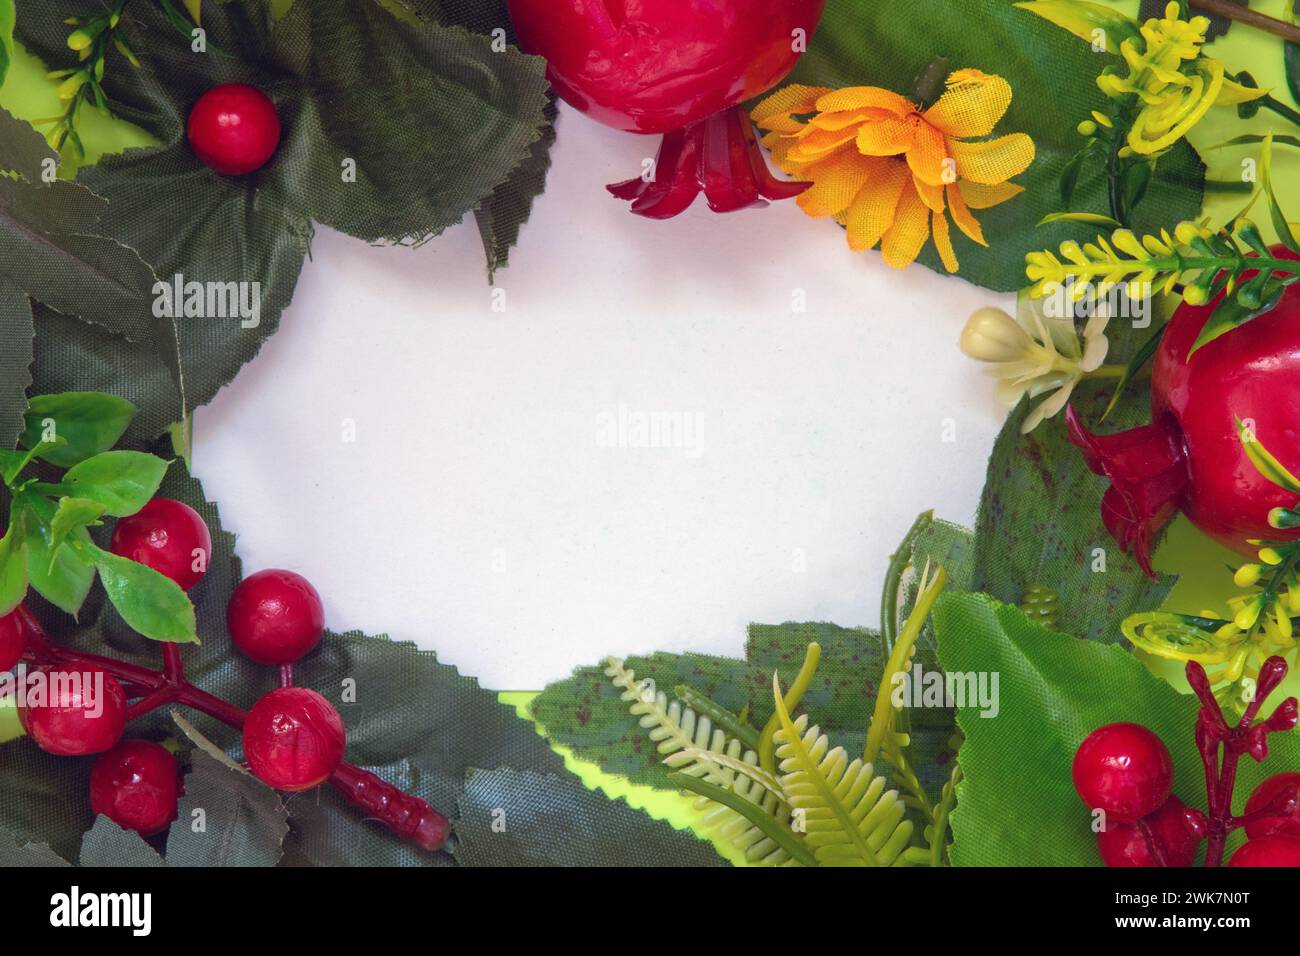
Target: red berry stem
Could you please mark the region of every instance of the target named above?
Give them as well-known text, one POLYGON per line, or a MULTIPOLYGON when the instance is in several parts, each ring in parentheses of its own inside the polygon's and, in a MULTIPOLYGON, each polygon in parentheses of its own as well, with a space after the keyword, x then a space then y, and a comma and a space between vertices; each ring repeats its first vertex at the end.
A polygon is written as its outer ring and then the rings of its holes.
POLYGON ((1236 725, 1227 724, 1204 669, 1197 661, 1189 661, 1186 667, 1187 681, 1201 702, 1196 729, 1196 743, 1205 767, 1208 810, 1208 838, 1205 867, 1221 866, 1228 833, 1252 820, 1256 814, 1237 817, 1232 815, 1232 801, 1238 763, 1242 754, 1248 754, 1259 763, 1268 755, 1267 737, 1270 733, 1293 729, 1298 723, 1297 700, 1293 697, 1286 698, 1265 721, 1254 723, 1266 699, 1284 679, 1289 667, 1281 656, 1272 656, 1261 667, 1253 698, 1236 725))
MULTIPOLYGON (((164 671, 159 671, 52 643, 40 623, 24 605, 17 610, 27 628, 29 639, 23 659, 34 664, 93 664, 119 680, 130 698, 139 698, 127 710, 128 721, 170 703, 177 703, 207 715, 235 729, 242 729, 247 715, 244 710, 195 686, 185 678, 178 645, 164 643, 164 671)), ((399 837, 430 851, 444 847, 450 831, 450 822, 425 801, 401 790, 368 771, 345 762, 340 763, 330 778, 330 783, 351 803, 399 837)))

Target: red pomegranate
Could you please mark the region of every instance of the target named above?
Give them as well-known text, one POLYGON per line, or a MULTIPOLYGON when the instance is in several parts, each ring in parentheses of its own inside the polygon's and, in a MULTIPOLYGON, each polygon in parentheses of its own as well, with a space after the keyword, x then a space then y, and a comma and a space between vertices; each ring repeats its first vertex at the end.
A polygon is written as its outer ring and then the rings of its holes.
MULTIPOLYGON (((1123 549, 1133 554, 1147 573, 1152 575, 1151 550, 1160 531, 1180 509, 1207 535, 1245 556, 1255 555, 1249 539, 1279 540, 1297 536, 1300 531, 1279 532, 1267 523, 1270 509, 1295 507, 1297 496, 1264 479, 1245 454, 1236 422, 1247 422, 1253 434, 1287 469, 1300 472, 1300 286, 1290 286, 1277 308, 1188 354, 1219 299, 1200 307, 1183 304, 1174 314, 1157 353, 1152 370, 1152 424, 1104 437, 1085 430, 1072 407, 1066 414, 1071 441, 1083 451, 1089 468, 1112 481, 1102 500, 1102 521, 1123 549)), ((1299 256, 1278 245, 1271 252, 1276 257, 1300 261, 1299 256)))
POLYGON ((791 71, 819 23, 826 0, 509 0, 509 9, 523 49, 548 59, 548 78, 559 95, 576 108, 619 130, 665 135, 653 172, 607 188, 617 197, 631 201, 634 214, 665 220, 684 211, 703 190, 712 210, 727 212, 797 195, 809 184, 778 181, 769 171, 741 103, 772 88, 791 71))

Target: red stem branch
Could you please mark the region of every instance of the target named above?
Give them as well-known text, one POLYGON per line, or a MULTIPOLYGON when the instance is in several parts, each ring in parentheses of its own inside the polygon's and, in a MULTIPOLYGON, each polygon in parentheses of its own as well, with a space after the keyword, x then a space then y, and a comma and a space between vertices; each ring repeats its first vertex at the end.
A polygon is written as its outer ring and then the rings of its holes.
MULTIPOLYGON (((235 729, 242 729, 247 713, 232 704, 195 686, 185 678, 178 644, 163 643, 164 670, 158 671, 92 653, 53 644, 38 621, 26 607, 18 608, 28 629, 29 643, 23 659, 36 665, 69 663, 94 665, 121 681, 130 696, 141 698, 128 708, 128 720, 137 718, 157 708, 174 702, 205 714, 235 729)), ((449 821, 425 801, 401 790, 368 771, 344 761, 335 771, 329 781, 348 801, 401 838, 412 842, 426 850, 439 850, 445 843, 450 831, 449 821)))

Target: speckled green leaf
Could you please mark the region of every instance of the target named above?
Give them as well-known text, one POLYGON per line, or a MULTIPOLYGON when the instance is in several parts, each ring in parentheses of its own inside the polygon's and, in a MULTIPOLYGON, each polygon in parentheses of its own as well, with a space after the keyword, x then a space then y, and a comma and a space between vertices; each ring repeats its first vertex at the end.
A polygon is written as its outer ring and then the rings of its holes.
MULTIPOLYGON (((1123 553, 1101 523, 1100 501, 1108 483, 1085 468, 1080 453, 1068 440, 1063 422, 1059 418, 1045 422, 1029 435, 1020 435, 1020 425, 1029 410, 1025 402, 1007 421, 994 446, 977 519, 972 589, 1016 605, 1034 583, 1055 590, 1060 596, 1059 628, 1068 633, 1108 643, 1121 640, 1119 625, 1126 615, 1158 606, 1174 582, 1168 575, 1151 581, 1131 557, 1123 553)), ((1112 386, 1101 382, 1082 384, 1072 399, 1084 423, 1097 424, 1108 403, 1112 386)), ((1130 400, 1122 401, 1107 421, 1107 433, 1148 423, 1148 405, 1135 388, 1130 400)))

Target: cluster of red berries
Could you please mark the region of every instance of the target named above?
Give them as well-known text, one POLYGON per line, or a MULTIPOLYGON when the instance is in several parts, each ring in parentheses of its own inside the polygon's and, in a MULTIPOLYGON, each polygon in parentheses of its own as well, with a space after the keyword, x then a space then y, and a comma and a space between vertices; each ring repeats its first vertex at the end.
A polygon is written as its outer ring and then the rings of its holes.
MULTIPOLYGON (((227 624, 233 645, 252 660, 281 668, 281 686, 262 697, 243 719, 243 748, 249 769, 267 784, 285 791, 304 791, 325 782, 341 764, 345 746, 345 729, 337 710, 320 693, 292 685, 292 664, 319 645, 325 628, 321 597, 307 580, 290 571, 266 570, 246 578, 234 591, 227 608, 227 624)), ((46 752, 59 755, 101 754, 92 771, 90 799, 93 811, 146 836, 163 831, 176 816, 180 783, 177 763, 168 749, 150 741, 121 739, 129 719, 134 715, 124 682, 92 663, 63 663, 33 667, 45 685, 42 699, 19 693, 19 717, 29 737, 46 752)), ((150 567, 189 590, 204 576, 212 546, 209 530, 199 514, 183 502, 156 498, 135 515, 118 521, 109 546, 113 552, 150 567)), ((22 607, 0 620, 0 669, 10 669, 24 656, 36 626, 27 608, 22 607)))
POLYGON ((1220 864, 1228 832, 1243 826, 1249 840, 1232 855, 1229 867, 1300 866, 1300 773, 1281 773, 1264 780, 1249 797, 1242 817, 1230 812, 1238 757, 1245 752, 1260 761, 1267 755, 1267 734, 1297 726, 1296 698, 1287 698, 1266 721, 1253 723, 1264 697, 1279 684, 1287 669, 1281 658, 1274 657, 1262 669, 1255 699, 1235 727, 1225 721, 1199 663, 1188 663, 1188 681, 1203 702, 1197 719, 1197 743, 1206 769, 1208 814, 1187 806, 1172 793, 1174 766, 1167 746, 1152 730, 1134 723, 1112 723, 1089 733, 1077 750, 1072 767, 1073 784, 1084 804, 1101 816, 1096 845, 1104 865, 1115 867, 1193 866, 1202 843, 1207 842, 1205 866, 1220 864))

